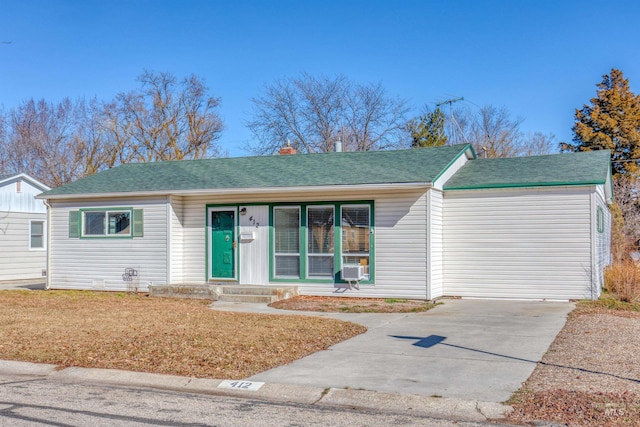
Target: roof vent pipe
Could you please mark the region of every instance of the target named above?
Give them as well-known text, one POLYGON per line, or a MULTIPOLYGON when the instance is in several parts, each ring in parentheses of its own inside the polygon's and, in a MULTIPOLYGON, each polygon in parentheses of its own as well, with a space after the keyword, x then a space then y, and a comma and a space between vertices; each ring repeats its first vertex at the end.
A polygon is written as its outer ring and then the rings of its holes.
POLYGON ((342 142, 341 140, 337 140, 335 143, 335 152, 341 152, 343 151, 342 146, 342 142))

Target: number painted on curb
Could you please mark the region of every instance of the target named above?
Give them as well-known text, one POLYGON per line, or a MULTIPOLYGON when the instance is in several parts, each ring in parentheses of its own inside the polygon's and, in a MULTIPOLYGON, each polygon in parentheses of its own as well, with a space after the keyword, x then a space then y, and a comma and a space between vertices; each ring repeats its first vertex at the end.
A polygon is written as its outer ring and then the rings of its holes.
POLYGON ((264 384, 264 382, 243 381, 227 380, 223 380, 218 386, 218 388, 232 389, 239 390, 254 391, 258 391, 264 384))

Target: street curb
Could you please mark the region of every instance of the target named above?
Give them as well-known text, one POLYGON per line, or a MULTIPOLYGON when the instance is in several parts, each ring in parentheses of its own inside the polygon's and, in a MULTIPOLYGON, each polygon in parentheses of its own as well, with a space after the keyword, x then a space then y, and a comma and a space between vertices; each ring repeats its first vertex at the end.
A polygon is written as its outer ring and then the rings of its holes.
POLYGON ((122 370, 72 367, 61 369, 56 365, 0 360, 0 374, 40 377, 57 381, 95 383, 132 387, 151 388, 183 392, 301 404, 325 407, 334 407, 363 409, 417 415, 460 421, 482 422, 504 418, 512 407, 498 403, 473 401, 406 394, 400 394, 363 390, 311 387, 286 384, 266 383, 256 391, 241 390, 218 387, 225 380, 194 378, 160 374, 126 371, 122 370))
POLYGON ((47 364, 43 364, 27 362, 6 360, 0 360, 0 374, 15 375, 23 375, 46 376, 50 375, 57 369, 57 365, 47 364))

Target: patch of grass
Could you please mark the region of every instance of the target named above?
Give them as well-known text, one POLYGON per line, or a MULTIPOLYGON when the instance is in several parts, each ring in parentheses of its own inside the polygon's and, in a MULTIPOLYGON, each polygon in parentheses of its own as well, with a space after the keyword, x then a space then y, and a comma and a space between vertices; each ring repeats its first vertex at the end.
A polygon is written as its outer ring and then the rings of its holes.
POLYGON ((578 301, 578 307, 584 309, 605 309, 621 311, 625 311, 640 312, 640 302, 630 302, 622 301, 610 295, 605 294, 597 300, 593 301, 578 301))
POLYGON ((0 291, 0 359, 56 364, 65 367, 109 368, 207 378, 240 379, 292 361, 364 332, 367 328, 352 323, 315 317, 216 312, 208 308, 209 301, 178 299, 162 299, 130 294, 80 291, 0 291))
POLYGON ((409 300, 405 299, 387 298, 383 301, 386 303, 390 304, 399 303, 403 303, 408 301, 409 300))

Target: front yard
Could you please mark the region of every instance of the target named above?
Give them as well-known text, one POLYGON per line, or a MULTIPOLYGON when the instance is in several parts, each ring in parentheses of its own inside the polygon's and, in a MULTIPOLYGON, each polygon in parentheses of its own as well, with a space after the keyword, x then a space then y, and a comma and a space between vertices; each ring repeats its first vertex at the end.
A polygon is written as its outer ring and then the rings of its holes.
POLYGON ((523 387, 512 399, 514 410, 510 421, 523 422, 532 422, 536 420, 544 420, 571 426, 640 426, 640 312, 604 308, 601 301, 578 303, 577 307, 570 315, 567 323, 523 387))
MULTIPOLYGON (((208 308, 209 301, 151 298, 140 295, 68 291, 0 291, 0 359, 96 368, 109 368, 207 378, 241 379, 314 353, 365 331, 363 326, 320 317, 265 315, 214 311, 208 308)), ((537 425, 542 420, 573 426, 640 426, 640 312, 615 309, 597 301, 579 303, 562 330, 531 376, 511 401, 514 411, 508 419, 512 422, 537 425)), ((322 311, 363 312, 395 312, 420 311, 433 307, 425 302, 386 300, 355 300, 323 298, 297 298, 281 304, 282 308, 322 311)))
POLYGON ((65 367, 109 368, 207 378, 240 379, 292 361, 364 332, 363 326, 336 320, 304 316, 283 316, 216 312, 208 308, 209 301, 149 298, 145 296, 120 293, 104 293, 69 291, 0 291, 0 359, 56 364, 65 367))

